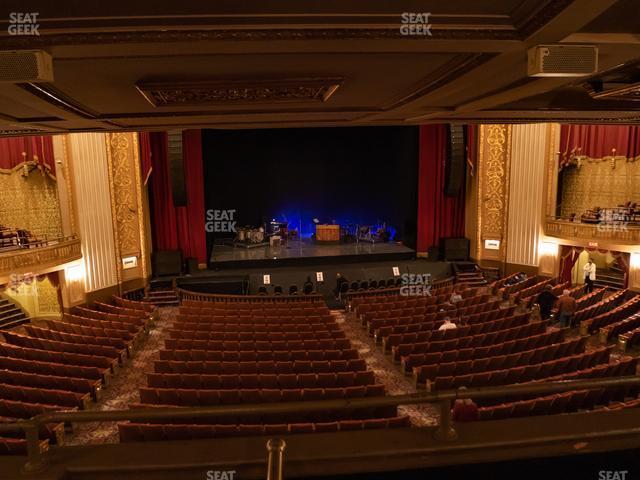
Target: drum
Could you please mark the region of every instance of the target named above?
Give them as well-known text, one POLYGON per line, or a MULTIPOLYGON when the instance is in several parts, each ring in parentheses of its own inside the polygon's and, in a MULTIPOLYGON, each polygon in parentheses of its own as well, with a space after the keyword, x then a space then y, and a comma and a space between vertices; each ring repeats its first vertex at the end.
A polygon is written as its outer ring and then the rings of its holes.
POLYGON ((243 242, 245 242, 247 239, 247 230, 244 228, 239 228, 237 231, 237 237, 238 241, 243 242))

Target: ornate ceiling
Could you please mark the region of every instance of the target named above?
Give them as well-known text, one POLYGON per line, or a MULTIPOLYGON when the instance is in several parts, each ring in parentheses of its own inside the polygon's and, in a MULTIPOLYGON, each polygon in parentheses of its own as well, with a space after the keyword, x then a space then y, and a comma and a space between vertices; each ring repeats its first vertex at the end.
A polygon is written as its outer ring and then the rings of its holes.
POLYGON ((38 36, 8 35, 10 12, 25 12, 25 1, 6 0, 1 7, 0 50, 43 49, 54 58, 54 82, 47 83, 0 84, 0 135, 44 132, 160 129, 188 127, 247 128, 302 126, 394 125, 439 122, 520 122, 554 120, 577 122, 640 122, 637 98, 638 79, 633 66, 640 57, 640 33, 637 21, 637 0, 455 0, 443 1, 387 0, 329 0, 321 2, 242 0, 159 2, 72 2, 28 1, 28 12, 38 12, 38 36), (526 76, 527 49, 534 45, 560 42, 598 45, 600 74, 592 78, 534 78, 526 76), (594 95, 594 88, 607 90, 609 85, 623 93, 594 95))

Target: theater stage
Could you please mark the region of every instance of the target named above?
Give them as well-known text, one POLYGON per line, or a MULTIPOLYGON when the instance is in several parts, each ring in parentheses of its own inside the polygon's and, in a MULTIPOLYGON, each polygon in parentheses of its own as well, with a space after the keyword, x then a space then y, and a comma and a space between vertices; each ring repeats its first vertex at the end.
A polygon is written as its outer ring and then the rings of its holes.
POLYGON ((210 270, 288 266, 319 265, 367 262, 394 261, 410 260, 415 258, 415 251, 401 244, 391 242, 374 244, 366 242, 338 244, 321 244, 310 239, 292 240, 285 245, 275 247, 265 246, 249 248, 227 245, 213 245, 209 266, 210 270))

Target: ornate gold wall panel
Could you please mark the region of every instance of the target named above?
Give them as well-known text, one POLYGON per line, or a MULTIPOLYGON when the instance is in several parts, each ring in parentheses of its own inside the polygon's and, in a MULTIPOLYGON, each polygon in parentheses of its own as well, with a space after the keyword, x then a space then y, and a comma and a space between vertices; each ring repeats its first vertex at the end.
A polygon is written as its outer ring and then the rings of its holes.
POLYGON ((478 196, 478 259, 504 261, 507 236, 508 211, 509 174, 511 150, 511 125, 501 124, 497 125, 480 125, 478 168, 479 181, 478 196), (498 250, 485 249, 485 240, 500 240, 500 246, 498 250))
POLYGON ((137 133, 108 133, 106 137, 110 184, 111 204, 113 224, 118 261, 118 265, 120 281, 136 278, 146 278, 144 217, 141 179, 137 137, 137 133), (138 266, 124 271, 121 258, 133 256, 138 257, 138 266))
POLYGON ((627 201, 640 202, 640 162, 617 161, 614 163, 610 161, 593 161, 585 160, 580 168, 574 167, 567 167, 560 173, 563 183, 561 216, 568 216, 575 212, 578 216, 587 210, 596 206, 603 207, 614 207, 627 201))
POLYGON ((24 228, 41 237, 58 238, 62 236, 62 224, 58 199, 56 181, 36 170, 32 171, 28 176, 22 176, 23 169, 18 169, 8 174, 0 174, 0 224, 18 228, 24 228))

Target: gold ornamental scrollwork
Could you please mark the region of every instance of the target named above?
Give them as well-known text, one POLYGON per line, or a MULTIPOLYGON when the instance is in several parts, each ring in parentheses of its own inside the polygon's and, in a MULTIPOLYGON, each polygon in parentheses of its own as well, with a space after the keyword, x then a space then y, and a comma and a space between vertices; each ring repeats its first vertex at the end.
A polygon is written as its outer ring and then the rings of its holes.
POLYGON ((488 154, 486 157, 484 168, 485 175, 484 204, 484 223, 483 235, 489 235, 502 236, 505 223, 504 223, 506 199, 506 186, 505 181, 506 175, 505 146, 507 138, 505 125, 489 125, 487 128, 487 136, 488 154))

